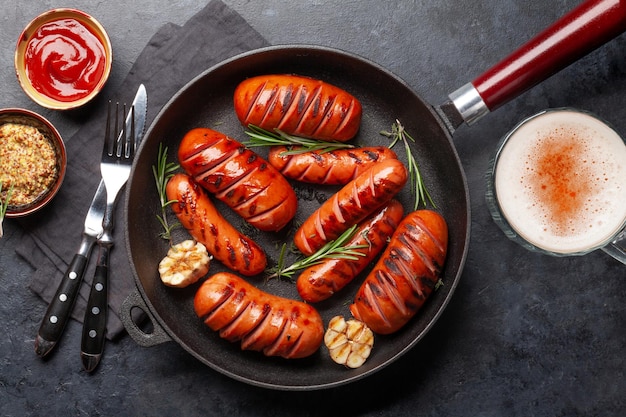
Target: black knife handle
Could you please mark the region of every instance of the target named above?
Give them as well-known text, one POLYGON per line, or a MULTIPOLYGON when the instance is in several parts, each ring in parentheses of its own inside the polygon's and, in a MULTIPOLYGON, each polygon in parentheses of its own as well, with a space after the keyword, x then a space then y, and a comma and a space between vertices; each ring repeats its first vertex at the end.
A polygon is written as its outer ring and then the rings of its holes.
POLYGON ((89 372, 93 371, 98 364, 103 351, 106 333, 106 324, 108 305, 108 295, 109 253, 110 249, 108 245, 100 245, 98 259, 84 317, 81 345, 81 356, 84 369, 89 372))
POLYGON ((87 256, 77 253, 74 256, 66 272, 63 277, 54 297, 51 301, 41 323, 35 342, 35 352, 41 357, 46 356, 54 347, 60 338, 69 319, 81 285, 88 260, 87 256))

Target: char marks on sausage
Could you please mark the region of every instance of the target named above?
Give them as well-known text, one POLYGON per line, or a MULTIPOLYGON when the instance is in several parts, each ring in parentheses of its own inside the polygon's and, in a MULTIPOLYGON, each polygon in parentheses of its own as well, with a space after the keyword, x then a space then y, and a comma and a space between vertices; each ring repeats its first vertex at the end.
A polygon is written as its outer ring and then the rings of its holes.
POLYGON ((361 286, 350 309, 354 317, 364 322, 375 332, 382 334, 393 333, 405 325, 418 311, 432 292, 441 274, 447 252, 448 231, 446 222, 440 214, 430 210, 417 210, 404 218, 393 235, 385 251, 361 286))
POLYGON ((268 156, 268 161, 287 178, 302 182, 318 184, 335 185, 345 185, 371 166, 387 159, 398 159, 394 151, 384 146, 341 149, 329 151, 302 151, 301 147, 272 146, 268 156), (287 153, 292 150, 298 153, 287 153))
POLYGON ((286 179, 277 170, 261 157, 238 142, 224 134, 207 128, 196 128, 189 131, 183 138, 180 145, 178 155, 181 167, 209 192, 226 204, 250 224, 264 231, 279 231, 295 216, 297 207, 297 198, 293 189, 286 179))
POLYGON ((318 302, 328 298, 351 282, 359 273, 365 269, 384 248, 403 217, 404 211, 400 202, 392 199, 388 204, 360 223, 354 235, 345 245, 349 247, 359 247, 353 251, 362 254, 354 259, 326 259, 320 263, 311 266, 301 272, 296 283, 297 289, 302 299, 308 302, 318 302))
POLYGON ((251 350, 263 352, 266 356, 280 356, 286 358, 301 358, 309 356, 317 351, 323 339, 324 326, 320 315, 313 307, 304 303, 270 294, 259 289, 233 274, 224 272, 209 277, 199 288, 194 299, 194 308, 196 313, 210 329, 219 332, 220 337, 233 342, 240 341, 242 350, 251 350))
POLYGON ((250 238, 237 231, 217 210, 204 190, 188 174, 176 173, 168 182, 166 189, 167 200, 174 201, 171 206, 182 226, 186 228, 194 239, 204 245, 212 256, 227 267, 244 275, 249 276, 261 273, 265 268, 267 263, 266 256, 261 247, 250 238))
POLYGON ((407 170, 403 163, 396 159, 388 159, 374 165, 335 193, 307 218, 297 231, 294 237, 294 243, 303 254, 310 255, 330 241, 335 239, 352 226, 358 223, 391 200, 404 186, 408 178, 407 170))
POLYGON ((245 126, 252 124, 270 131, 277 129, 289 134, 323 140, 347 141, 354 137, 358 131, 360 125, 362 109, 359 101, 346 91, 325 82, 307 77, 294 75, 263 75, 244 80, 237 87, 234 94, 234 103, 235 111, 241 123, 245 126))

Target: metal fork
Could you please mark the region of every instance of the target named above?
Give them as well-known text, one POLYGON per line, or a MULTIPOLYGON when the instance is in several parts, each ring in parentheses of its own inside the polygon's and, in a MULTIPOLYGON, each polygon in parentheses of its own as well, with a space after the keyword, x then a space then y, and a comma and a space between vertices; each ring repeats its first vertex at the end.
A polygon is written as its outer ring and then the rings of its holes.
POLYGON ((131 116, 130 133, 124 128, 126 117, 126 105, 122 105, 122 117, 119 116, 119 103, 115 103, 115 116, 111 118, 112 105, 110 101, 107 112, 107 125, 105 135, 105 142, 100 165, 102 177, 107 193, 107 203, 103 223, 103 233, 98 241, 99 251, 96 269, 84 318, 81 346, 81 358, 84 368, 89 372, 96 368, 102 355, 106 333, 106 318, 108 299, 108 274, 109 256, 113 243, 114 214, 117 198, 129 177, 136 148, 134 106, 130 108, 131 116))

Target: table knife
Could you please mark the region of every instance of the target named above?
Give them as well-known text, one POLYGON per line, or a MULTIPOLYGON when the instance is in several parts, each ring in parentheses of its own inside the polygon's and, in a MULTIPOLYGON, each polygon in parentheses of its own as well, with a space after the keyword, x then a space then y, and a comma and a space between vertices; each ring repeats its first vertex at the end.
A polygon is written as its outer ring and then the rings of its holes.
POLYGON ((81 285, 90 254, 95 243, 102 233, 102 222, 106 205, 106 189, 103 181, 101 179, 85 219, 81 242, 78 250, 68 267, 56 292, 54 297, 51 301, 43 318, 35 340, 35 353, 42 358, 52 351, 62 334, 66 324, 69 319, 81 285))

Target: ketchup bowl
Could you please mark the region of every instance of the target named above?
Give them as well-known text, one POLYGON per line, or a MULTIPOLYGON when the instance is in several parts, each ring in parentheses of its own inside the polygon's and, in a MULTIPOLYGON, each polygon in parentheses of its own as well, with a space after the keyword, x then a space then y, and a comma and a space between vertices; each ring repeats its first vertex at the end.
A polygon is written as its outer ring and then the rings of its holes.
POLYGON ((22 88, 29 97, 38 104, 49 109, 62 110, 77 108, 87 103, 101 91, 110 74, 112 62, 112 49, 109 37, 101 24, 87 13, 75 9, 57 8, 43 13, 31 21, 22 32, 17 42, 15 54, 15 68, 18 80, 22 88))

